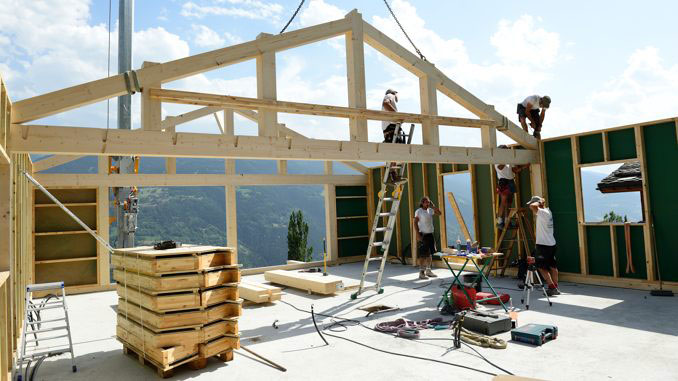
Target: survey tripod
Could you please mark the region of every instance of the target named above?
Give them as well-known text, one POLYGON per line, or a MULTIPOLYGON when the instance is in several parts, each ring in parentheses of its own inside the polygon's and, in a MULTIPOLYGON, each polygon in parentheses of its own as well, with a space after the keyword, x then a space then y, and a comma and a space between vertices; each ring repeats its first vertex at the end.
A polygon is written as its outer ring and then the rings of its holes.
MULTIPOLYGON (((365 291, 374 290, 379 294, 383 293, 383 288, 381 287, 383 274, 393 233, 403 191, 403 186, 408 182, 405 176, 406 168, 405 163, 393 162, 386 162, 382 184, 372 226, 361 278, 358 290, 351 295, 351 299, 355 299, 365 291), (369 286, 365 285, 366 277, 376 275, 375 283, 369 286), (370 262, 379 262, 379 270, 368 271, 370 262), (372 258, 372 248, 379 248, 380 254, 372 258), (382 212, 382 207, 386 207, 390 202, 389 212, 382 212), (380 221, 387 217, 386 222, 380 226, 380 221), (381 240, 377 241, 377 236, 381 234, 381 240)), ((403 133, 400 123, 397 123, 390 143, 397 143, 410 144, 415 124, 411 124, 408 135, 403 133)))

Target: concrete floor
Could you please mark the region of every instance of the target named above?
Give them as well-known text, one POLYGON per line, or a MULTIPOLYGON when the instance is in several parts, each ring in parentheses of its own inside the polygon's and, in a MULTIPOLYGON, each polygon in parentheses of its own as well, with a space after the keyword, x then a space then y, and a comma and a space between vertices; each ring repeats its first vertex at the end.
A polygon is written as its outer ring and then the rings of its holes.
MULTIPOLYGON (((513 305, 519 309, 518 326, 530 323, 553 324, 559 327, 559 338, 539 348, 510 341, 505 350, 475 348, 496 364, 517 375, 553 380, 661 380, 678 379, 678 298, 650 297, 649 292, 564 283, 561 287, 562 295, 552 298, 553 306, 549 307, 543 297, 533 301, 528 312, 521 309, 519 290, 501 289, 513 296, 513 305)), ((176 370, 173 379, 219 380, 224 379, 249 380, 394 380, 398 379, 429 380, 441 377, 458 380, 490 380, 492 376, 452 366, 387 354, 332 337, 326 337, 330 346, 325 346, 313 327, 310 315, 280 302, 267 305, 245 307, 240 322, 242 344, 286 367, 286 374, 274 369, 241 350, 236 352, 234 361, 227 363, 210 360, 206 369, 198 371, 182 368, 176 370), (277 320, 278 330, 271 326, 277 320)), ((115 307, 117 300, 115 292, 67 296, 72 325, 78 373, 70 373, 70 359, 63 357, 51 359, 42 365, 37 378, 47 380, 157 380, 154 370, 123 354, 121 344, 115 340, 115 307)), ((379 321, 393 320, 400 317, 416 320, 438 317, 436 305, 443 290, 439 285, 452 279, 448 270, 434 270, 441 277, 428 281, 419 280, 413 267, 387 265, 385 291, 381 296, 370 293, 356 301, 349 300, 349 290, 327 298, 291 289, 284 289, 283 300, 305 310, 314 305, 315 311, 359 320, 371 328, 379 321), (387 304, 400 310, 366 317, 364 312, 356 308, 371 304, 387 304)), ((452 340, 414 341, 391 337, 356 325, 331 334, 352 339, 380 349, 455 363, 499 374, 503 373, 482 360, 467 347, 452 351, 452 340)), ((358 278, 362 264, 349 264, 329 269, 333 275, 358 278)), ((494 286, 515 289, 516 281, 506 278, 492 279, 494 286)), ((429 331, 422 332, 422 337, 450 339, 450 331, 429 331)), ((318 325, 330 325, 333 319, 319 317, 318 325)), ((509 341, 511 334, 505 333, 498 336, 509 341)), ((264 281, 262 275, 247 278, 264 281)))

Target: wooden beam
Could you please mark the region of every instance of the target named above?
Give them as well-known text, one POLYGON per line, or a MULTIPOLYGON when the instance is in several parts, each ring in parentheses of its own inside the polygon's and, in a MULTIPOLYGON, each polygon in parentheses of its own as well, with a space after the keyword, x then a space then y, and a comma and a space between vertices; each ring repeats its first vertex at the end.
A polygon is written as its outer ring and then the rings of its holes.
POLYGON ((11 161, 4 147, 0 145, 0 165, 6 164, 10 164, 11 161))
POLYGON ((463 233, 466 240, 472 240, 471 236, 462 214, 461 213, 458 205, 454 196, 452 192, 447 192, 447 196, 450 203, 455 214, 457 220, 461 228, 463 233))
POLYGON ((636 126, 634 129, 634 133, 637 157, 640 164, 641 176, 643 191, 641 192, 643 211, 643 218, 645 222, 643 226, 643 233, 645 245, 645 254, 647 277, 648 282, 656 280, 655 267, 655 259, 652 254, 656 247, 654 247, 654 242, 653 235, 651 230, 654 226, 653 215, 651 212, 652 208, 648 183, 647 169, 645 160, 646 158, 644 138, 642 127, 636 126))
POLYGON ((325 232, 327 259, 329 261, 334 261, 338 259, 338 246, 337 219, 336 196, 336 185, 328 184, 324 186, 325 214, 325 218, 326 232, 325 232))
POLYGON ((271 110, 287 113, 336 117, 357 117, 374 120, 400 121, 418 123, 428 122, 441 125, 479 128, 483 126, 493 126, 497 123, 492 120, 463 118, 417 114, 365 109, 346 107, 262 99, 194 92, 160 89, 150 89, 151 98, 170 103, 189 104, 208 106, 219 106, 225 108, 271 110))
MULTIPOLYGON (((238 263, 238 247, 237 220, 237 187, 234 185, 225 185, 225 192, 226 224, 226 236, 227 246, 228 246, 234 249, 236 257, 236 263, 238 263)), ((227 136, 234 136, 234 113, 232 109, 225 109, 223 112, 223 134, 227 136)), ((230 176, 235 176, 235 160, 231 159, 225 159, 225 175, 230 176)))
MULTIPOLYGON (((349 107, 367 109, 366 97, 364 57, 363 24, 362 16, 355 9, 345 17, 351 21, 351 28, 346 35, 346 53, 348 96, 348 103, 349 107)), ((350 141, 368 141, 367 126, 367 120, 363 118, 353 117, 349 119, 350 141)))
POLYGON ((440 227, 441 247, 438 249, 441 250, 447 247, 446 217, 446 210, 444 202, 444 178, 442 174, 442 164, 438 163, 436 166, 436 175, 437 191, 438 199, 436 202, 442 213, 440 217, 440 227))
MULTIPOLYGON (((136 75, 141 86, 157 82, 166 83, 218 68, 253 59, 264 51, 280 51, 345 34, 351 27, 350 20, 343 18, 338 20, 267 37, 192 56, 171 61, 158 65, 137 70, 136 75)), ((128 94, 124 76, 120 74, 74 86, 13 103, 12 123, 22 123, 42 118, 82 106, 122 95, 128 94)))
MULTIPOLYGON (((257 98, 263 100, 270 100, 275 101, 277 98, 276 73, 276 62, 275 51, 264 51, 256 57, 257 89, 257 98)), ((261 109, 259 114, 258 123, 258 136, 277 136, 277 125, 278 123, 276 110, 266 109, 261 109)), ((257 36, 258 40, 272 35, 263 33, 257 36)))
POLYGON ((81 158, 86 157, 81 155, 55 155, 38 161, 33 164, 34 171, 38 172, 61 165, 77 160, 81 158))
POLYGON ((12 203, 11 199, 12 187, 12 166, 8 164, 0 164, 0 271, 9 271, 11 262, 12 250, 12 203))
POLYGON ((481 143, 483 148, 497 148, 497 141, 496 128, 486 126, 481 127, 481 143))
POLYGON ((231 175, 215 174, 113 174, 109 175, 91 174, 35 174, 36 180, 47 187, 63 187, 67 186, 80 187, 94 187, 98 186, 117 187, 140 186, 221 186, 232 185, 236 186, 259 185, 305 185, 316 184, 363 185, 368 181, 364 175, 258 175, 235 174, 231 175))
POLYGON ((204 107, 188 112, 175 116, 169 116, 164 119, 161 123, 161 128, 164 130, 169 127, 189 122, 196 119, 212 114, 216 113, 224 109, 222 107, 214 106, 210 106, 208 107, 204 107))
MULTIPOLYGON (((159 80, 151 83, 145 83, 141 93, 141 129, 152 131, 157 131, 161 130, 161 123, 162 119, 161 112, 161 102, 150 98, 148 89, 161 87, 162 84, 159 80)), ((142 65, 142 68, 146 68, 159 65, 158 63, 145 61, 142 65)))
MULTIPOLYGON (((422 114, 429 115, 437 115, 438 113, 437 94, 436 85, 428 75, 419 78, 420 96, 420 109, 422 114)), ((422 142, 426 145, 439 145, 440 141, 439 136, 439 126, 432 120, 426 120, 422 122, 422 142)), ((484 128, 489 128, 486 125, 484 128)))
MULTIPOLYGON (((109 242, 109 231, 110 227, 109 216, 109 188, 105 186, 97 186, 97 232, 105 241, 109 242)), ((99 285, 106 285, 110 284, 110 255, 107 248, 97 244, 97 257, 99 285)))
POLYGON ((387 143, 354 142, 297 138, 242 136, 233 137, 213 134, 187 133, 170 134, 157 131, 127 130, 111 130, 91 128, 26 125, 11 125, 9 145, 12 153, 43 153, 121 156, 128 155, 170 157, 184 157, 254 159, 314 160, 387 161, 441 163, 480 163, 524 164, 538 161, 537 151, 527 150, 483 149, 479 148, 391 144, 387 143))

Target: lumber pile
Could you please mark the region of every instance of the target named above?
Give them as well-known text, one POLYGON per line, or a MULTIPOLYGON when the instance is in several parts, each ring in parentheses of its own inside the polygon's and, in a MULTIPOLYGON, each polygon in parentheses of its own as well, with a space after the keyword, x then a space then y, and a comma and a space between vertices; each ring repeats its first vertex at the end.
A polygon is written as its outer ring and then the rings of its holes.
POLYGON ((281 300, 282 292, 281 288, 269 285, 247 281, 242 281, 239 285, 239 295, 242 299, 256 303, 269 303, 277 300, 281 300))
POLYGON ((116 334, 126 353, 134 353, 142 363, 146 362, 154 366, 161 377, 171 376, 173 368, 187 363, 193 369, 205 368, 208 357, 217 357, 224 361, 230 361, 233 357, 233 349, 239 348, 238 318, 241 314, 242 301, 239 297, 240 267, 235 262, 235 251, 224 247, 185 245, 179 248, 164 250, 155 250, 151 247, 128 248, 115 250, 112 256, 118 298, 116 334))
POLYGON ((313 293, 325 295, 333 294, 340 291, 353 287, 359 283, 349 279, 331 275, 325 276, 321 273, 312 273, 295 271, 279 270, 271 270, 264 273, 264 277, 268 282, 279 284, 313 293))

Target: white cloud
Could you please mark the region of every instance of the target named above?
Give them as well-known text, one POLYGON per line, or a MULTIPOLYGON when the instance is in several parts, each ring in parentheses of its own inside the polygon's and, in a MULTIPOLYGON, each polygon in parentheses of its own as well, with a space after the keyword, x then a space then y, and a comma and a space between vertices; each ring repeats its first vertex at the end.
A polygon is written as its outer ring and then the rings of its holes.
POLYGON ((542 28, 537 27, 535 20, 531 15, 524 15, 513 22, 509 20, 501 20, 497 30, 490 40, 491 44, 496 48, 497 54, 503 62, 525 64, 529 66, 544 66, 548 67, 553 65, 558 55, 560 46, 560 39, 558 33, 553 32, 549 32, 542 28))
POLYGON ((212 48, 223 47, 225 44, 225 39, 220 36, 215 31, 204 25, 195 25, 195 24, 191 26, 195 36, 193 41, 197 46, 201 47, 212 48))
MULTIPOLYGON (((189 17, 202 18, 209 15, 218 16, 229 16, 260 20, 269 20, 273 22, 278 22, 283 9, 282 5, 275 3, 267 3, 255 0, 229 0, 228 3, 241 5, 241 7, 226 7, 211 5, 200 5, 190 1, 183 4, 180 14, 185 17, 189 17)), ((225 1, 218 1, 215 3, 222 3, 225 1)))
POLYGON ((143 61, 164 62, 185 57, 189 55, 189 46, 187 42, 183 40, 179 36, 169 32, 161 27, 157 27, 135 32, 133 36, 133 67, 140 67, 143 61))
POLYGON ((304 8, 299 15, 299 22, 302 27, 306 27, 328 22, 343 18, 348 12, 334 5, 329 4, 322 0, 311 0, 306 8, 304 8))

